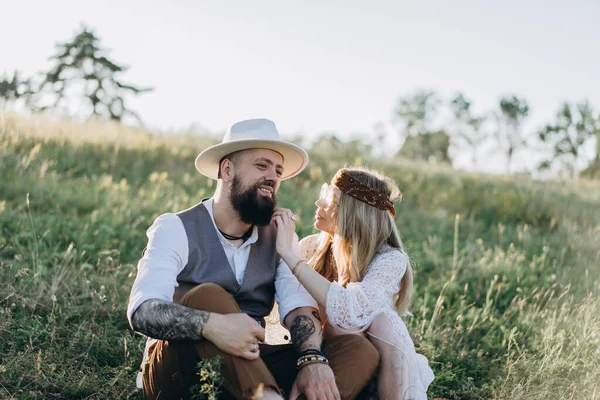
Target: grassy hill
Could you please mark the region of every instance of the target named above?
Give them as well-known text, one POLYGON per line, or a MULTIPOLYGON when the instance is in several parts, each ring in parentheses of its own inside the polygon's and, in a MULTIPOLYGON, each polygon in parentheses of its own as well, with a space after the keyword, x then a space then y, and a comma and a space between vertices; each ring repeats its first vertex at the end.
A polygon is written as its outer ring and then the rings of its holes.
MULTIPOLYGON (((415 270, 414 317, 406 321, 417 346, 429 359, 437 377, 429 391, 430 396, 454 399, 600 399, 600 373, 600 184, 586 181, 536 182, 524 177, 469 174, 447 168, 399 161, 356 159, 340 149, 312 149, 310 166, 298 177, 283 183, 279 193, 279 204, 292 209, 299 215, 299 236, 313 233, 312 220, 318 188, 346 163, 368 164, 390 175, 398 182, 406 198, 397 208, 397 221, 415 270)), ((143 348, 143 339, 131 331, 124 315, 128 296, 136 271, 135 265, 146 242, 145 232, 157 215, 184 209, 211 195, 214 183, 195 172, 193 161, 199 151, 214 142, 214 138, 186 136, 159 137, 118 125, 57 123, 0 114, 0 365, 0 398, 98 398, 142 398, 133 385, 143 348)))

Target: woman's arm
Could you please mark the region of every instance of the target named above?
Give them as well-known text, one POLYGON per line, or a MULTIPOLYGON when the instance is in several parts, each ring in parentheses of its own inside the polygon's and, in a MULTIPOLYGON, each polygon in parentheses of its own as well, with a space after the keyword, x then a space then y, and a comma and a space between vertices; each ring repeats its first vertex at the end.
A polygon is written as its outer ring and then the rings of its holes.
POLYGON ((282 258, 290 268, 296 277, 309 293, 317 302, 320 306, 325 307, 327 299, 327 295, 331 283, 317 272, 307 265, 305 261, 292 252, 288 253, 280 254, 282 258))
MULTIPOLYGON (((309 293, 317 302, 320 306, 325 307, 327 294, 330 284, 330 282, 315 271, 306 264, 304 259, 294 252, 293 245, 295 234, 295 223, 291 216, 291 211, 284 209, 278 209, 274 214, 272 220, 277 227, 277 233, 276 250, 283 260, 293 272, 296 277, 309 293)), ((301 252, 305 256, 309 255, 301 247, 301 252)))

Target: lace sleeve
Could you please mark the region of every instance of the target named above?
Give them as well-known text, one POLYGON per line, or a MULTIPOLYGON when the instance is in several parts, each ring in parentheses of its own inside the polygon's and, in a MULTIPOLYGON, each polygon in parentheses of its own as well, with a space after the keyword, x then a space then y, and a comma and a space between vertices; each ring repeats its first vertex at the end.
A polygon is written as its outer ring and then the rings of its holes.
POLYGON ((354 333, 362 331, 369 327, 374 318, 384 310, 393 307, 394 295, 398 292, 401 280, 406 270, 408 259, 405 254, 397 250, 392 250, 378 255, 371 263, 364 278, 361 282, 349 283, 345 288, 335 282, 331 284, 327 295, 326 310, 329 321, 335 328, 347 333, 354 333))
POLYGON ((316 251, 318 247, 319 238, 319 234, 315 234, 306 237, 301 240, 299 244, 300 248, 300 255, 302 259, 306 261, 311 258, 316 251))

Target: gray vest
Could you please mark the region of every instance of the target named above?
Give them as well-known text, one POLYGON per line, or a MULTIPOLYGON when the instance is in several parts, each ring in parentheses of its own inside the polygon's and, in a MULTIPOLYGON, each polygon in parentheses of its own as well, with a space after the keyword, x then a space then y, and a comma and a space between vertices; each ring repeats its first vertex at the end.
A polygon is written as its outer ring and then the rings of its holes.
POLYGON ((187 292, 198 284, 210 282, 218 284, 233 296, 242 311, 255 319, 260 320, 269 314, 273 307, 275 290, 274 284, 276 269, 279 259, 275 249, 276 231, 275 226, 258 227, 258 240, 252 245, 244 277, 241 286, 238 282, 227 258, 209 213, 204 204, 200 203, 190 209, 177 213, 183 224, 188 238, 189 256, 187 265, 177 277, 179 285, 176 289, 173 301, 178 302, 187 292))

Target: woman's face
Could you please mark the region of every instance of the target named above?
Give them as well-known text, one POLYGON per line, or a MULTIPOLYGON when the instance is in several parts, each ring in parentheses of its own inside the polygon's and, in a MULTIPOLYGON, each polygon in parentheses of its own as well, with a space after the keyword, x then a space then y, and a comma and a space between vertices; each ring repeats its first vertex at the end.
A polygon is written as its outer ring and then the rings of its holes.
POLYGON ((338 188, 332 185, 323 184, 321 190, 319 199, 315 203, 317 207, 314 225, 316 229, 329 233, 331 236, 335 235, 337 228, 337 218, 339 203, 341 192, 338 188))

